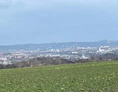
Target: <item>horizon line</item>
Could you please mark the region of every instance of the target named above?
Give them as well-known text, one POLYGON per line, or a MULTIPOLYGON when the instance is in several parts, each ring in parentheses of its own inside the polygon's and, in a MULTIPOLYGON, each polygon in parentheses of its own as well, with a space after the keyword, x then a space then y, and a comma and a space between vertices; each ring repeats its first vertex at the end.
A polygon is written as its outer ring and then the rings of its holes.
POLYGON ((0 45, 1 46, 11 46, 24 45, 39 45, 48 44, 52 44, 65 43, 83 43, 96 42, 100 42, 104 41, 108 42, 113 41, 118 41, 118 40, 100 40, 96 41, 76 41, 64 42, 51 42, 39 43, 24 43, 14 44, 10 44, 0 45))

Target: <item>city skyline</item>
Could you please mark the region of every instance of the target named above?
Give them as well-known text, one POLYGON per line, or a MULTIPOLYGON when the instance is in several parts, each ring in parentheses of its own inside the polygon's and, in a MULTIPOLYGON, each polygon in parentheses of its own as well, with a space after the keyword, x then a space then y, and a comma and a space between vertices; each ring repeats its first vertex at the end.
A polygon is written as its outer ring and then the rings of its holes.
POLYGON ((7 45, 24 44, 33 43, 38 44, 42 43, 65 42, 86 42, 90 41, 109 40, 118 40, 117 34, 118 32, 118 25, 117 27, 118 21, 118 15, 117 10, 118 12, 118 7, 117 5, 118 1, 114 0, 111 1, 107 0, 78 0, 49 0, 40 1, 38 0, 1 0, 0 3, 0 45, 7 45))

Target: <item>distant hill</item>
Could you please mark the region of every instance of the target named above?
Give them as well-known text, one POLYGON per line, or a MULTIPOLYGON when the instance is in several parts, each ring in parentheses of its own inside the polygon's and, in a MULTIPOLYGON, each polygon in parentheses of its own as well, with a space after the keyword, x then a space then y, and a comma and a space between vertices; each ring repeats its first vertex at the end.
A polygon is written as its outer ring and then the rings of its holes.
POLYGON ((67 42, 63 43, 65 42, 61 43, 53 43, 39 44, 29 44, 15 45, 4 46, 0 46, 0 51, 4 51, 17 50, 38 50, 38 49, 42 50, 53 49, 57 49, 71 47, 94 47, 105 46, 118 47, 118 41, 111 41, 103 40, 103 41, 89 42, 67 42))

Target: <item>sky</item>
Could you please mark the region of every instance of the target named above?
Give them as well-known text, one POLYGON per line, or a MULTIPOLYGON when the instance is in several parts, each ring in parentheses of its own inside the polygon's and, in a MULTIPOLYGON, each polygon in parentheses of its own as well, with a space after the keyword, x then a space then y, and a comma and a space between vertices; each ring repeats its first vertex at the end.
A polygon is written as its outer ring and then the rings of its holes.
POLYGON ((116 0, 0 0, 0 45, 6 45, 25 44, 34 43, 38 44, 43 43, 64 42, 87 42, 91 41, 108 40, 118 40, 118 1, 116 0))

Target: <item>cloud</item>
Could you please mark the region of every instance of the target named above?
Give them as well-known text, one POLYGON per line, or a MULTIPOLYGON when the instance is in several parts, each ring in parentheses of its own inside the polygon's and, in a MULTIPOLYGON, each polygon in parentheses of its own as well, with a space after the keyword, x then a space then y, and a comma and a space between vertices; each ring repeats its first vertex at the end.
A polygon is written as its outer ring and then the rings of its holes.
POLYGON ((13 12, 17 13, 18 12, 22 12, 32 10, 38 10, 51 9, 58 8, 58 9, 66 7, 67 4, 67 6, 71 5, 76 6, 74 5, 79 6, 90 6, 91 8, 91 5, 97 6, 96 5, 100 6, 104 6, 105 7, 109 5, 109 7, 112 3, 113 5, 115 4, 114 1, 118 2, 118 1, 114 0, 110 1, 111 0, 0 0, 0 13, 1 15, 1 10, 4 10, 4 12, 13 12))
POLYGON ((105 2, 109 2, 109 0, 0 0, 0 8, 7 8, 15 6, 16 8, 16 5, 20 5, 19 4, 23 6, 23 5, 27 7, 33 7, 31 8, 39 6, 44 6, 56 4, 61 3, 76 3, 74 2, 78 3, 76 2, 81 3, 94 3, 105 2))

